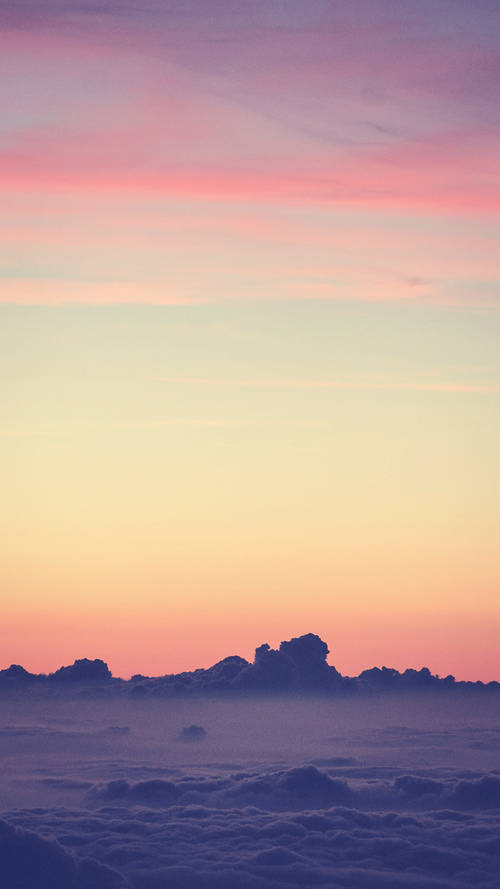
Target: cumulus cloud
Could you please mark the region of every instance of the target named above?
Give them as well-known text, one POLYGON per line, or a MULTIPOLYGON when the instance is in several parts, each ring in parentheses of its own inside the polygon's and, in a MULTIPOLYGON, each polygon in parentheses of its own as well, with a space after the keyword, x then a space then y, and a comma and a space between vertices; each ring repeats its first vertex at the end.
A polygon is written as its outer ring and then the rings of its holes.
POLYGON ((105 681, 111 678, 111 673, 106 663, 100 659, 91 660, 86 658, 74 660, 73 665, 62 667, 48 677, 54 680, 61 681, 85 682, 90 681, 105 681))
POLYGON ((87 685, 87 693, 123 692, 139 697, 148 695, 168 697, 218 693, 242 694, 295 692, 306 693, 335 693, 358 694, 452 691, 500 692, 500 683, 456 682, 452 675, 441 678, 433 674, 425 667, 418 670, 410 668, 401 673, 393 668, 377 667, 365 670, 357 677, 342 676, 327 660, 329 652, 327 644, 316 634, 309 633, 282 642, 277 650, 264 643, 258 646, 252 663, 237 655, 228 656, 210 667, 156 677, 149 677, 137 674, 128 681, 113 678, 107 664, 101 659, 78 659, 71 665, 62 667, 48 676, 31 674, 21 666, 15 665, 0 671, 0 690, 12 690, 28 682, 44 689, 48 683, 79 687, 81 695, 86 693, 81 687, 87 685))
POLYGON ((36 677, 28 671, 22 665, 13 664, 7 668, 0 671, 0 680, 4 683, 16 683, 28 681, 33 679, 36 677))
POLYGON ((385 771, 358 769, 350 781, 335 771, 320 770, 313 764, 271 771, 263 770, 222 775, 185 775, 169 779, 159 778, 136 781, 121 779, 91 786, 88 793, 90 801, 117 801, 120 805, 130 807, 145 805, 151 807, 166 808, 176 805, 203 805, 221 809, 250 807, 265 811, 282 812, 324 810, 340 805, 355 808, 358 812, 388 810, 414 812, 437 810, 460 811, 500 809, 500 777, 492 773, 467 778, 431 771, 426 774, 401 774, 387 780, 385 771))
MULTIPOLYGON (((240 799, 237 804, 227 808, 215 804, 215 794, 204 804, 175 803, 151 809, 148 805, 157 791, 144 783, 133 807, 123 804, 133 788, 90 814, 79 810, 59 810, 17 811, 9 816, 16 824, 60 837, 65 844, 124 874, 135 889, 161 889, 225 886, 229 889, 311 888, 320 885, 351 888, 358 887, 412 887, 416 889, 455 889, 478 884, 487 889, 496 887, 500 862, 499 823, 493 812, 456 812, 444 809, 415 813, 391 810, 367 812, 353 806, 331 805, 327 808, 291 811, 269 811, 240 799)), ((318 775, 290 770, 275 780, 274 794, 280 785, 296 801, 308 799, 307 776, 318 782, 318 775)), ((402 797, 394 790, 393 802, 402 805, 402 797)), ((322 785, 314 791, 324 793, 322 785)), ((350 800, 357 804, 356 794, 350 800)))
POLYGON ((0 690, 12 690, 28 682, 44 689, 48 683, 79 687, 81 693, 126 692, 138 697, 150 695, 161 697, 168 697, 218 693, 244 694, 249 693, 331 693, 360 694, 453 691, 500 692, 500 683, 456 682, 452 675, 441 678, 433 674, 425 667, 418 670, 410 668, 401 673, 393 668, 377 667, 365 670, 357 677, 342 676, 336 668, 327 662, 329 651, 327 644, 317 634, 309 633, 281 642, 279 649, 273 649, 266 642, 258 646, 252 663, 237 655, 228 656, 210 667, 150 678, 137 673, 128 681, 113 678, 107 664, 101 659, 80 659, 48 676, 31 674, 18 664, 0 671, 0 690), (87 691, 81 689, 86 684, 87 691))
POLYGON ((191 725, 184 727, 178 735, 177 739, 184 742, 198 742, 204 740, 206 737, 206 730, 201 726, 192 723, 191 725))
POLYGON ((263 690, 300 690, 307 689, 324 690, 339 686, 342 678, 335 668, 327 664, 328 648, 325 642, 317 635, 310 633, 300 637, 282 642, 278 650, 274 650, 267 644, 261 645, 256 649, 254 663, 243 668, 234 679, 234 686, 240 689, 263 690))
POLYGON ((0 820, 0 861, 2 884, 9 889, 124 889, 131 884, 122 876, 108 867, 88 858, 77 860, 55 840, 46 839, 33 832, 0 820))
POLYGON ((473 780, 465 780, 459 781, 453 789, 451 800, 458 808, 469 809, 487 809, 491 808, 500 810, 500 777, 493 775, 485 775, 479 779, 473 780))

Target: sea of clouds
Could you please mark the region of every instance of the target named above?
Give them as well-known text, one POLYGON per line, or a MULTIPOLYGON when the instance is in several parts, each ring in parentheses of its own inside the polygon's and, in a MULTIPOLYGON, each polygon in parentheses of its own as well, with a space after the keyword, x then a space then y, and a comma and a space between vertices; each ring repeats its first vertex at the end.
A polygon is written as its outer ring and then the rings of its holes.
POLYGON ((0 752, 3 766, 0 787, 0 860, 2 889, 221 889, 309 889, 313 887, 359 889, 447 889, 463 887, 498 889, 500 869, 500 704, 497 692, 461 693, 452 690, 364 696, 302 695, 205 696, 172 698, 104 693, 101 687, 44 687, 11 689, 1 695, 0 752))

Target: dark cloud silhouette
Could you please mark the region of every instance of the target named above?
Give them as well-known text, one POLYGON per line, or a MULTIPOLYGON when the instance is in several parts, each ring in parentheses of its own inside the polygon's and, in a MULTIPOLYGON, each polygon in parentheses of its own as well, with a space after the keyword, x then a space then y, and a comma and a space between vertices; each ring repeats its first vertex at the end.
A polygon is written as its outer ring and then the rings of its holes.
POLYGON ((35 675, 29 672, 23 667, 20 665, 12 664, 9 668, 0 670, 0 683, 5 684, 23 683, 35 679, 35 675))
POLYGON ((342 678, 336 669, 327 664, 328 648, 318 635, 311 633, 282 642, 278 650, 272 649, 267 643, 256 648, 254 663, 245 667, 234 677, 233 684, 235 688, 262 691, 278 691, 289 690, 298 691, 312 689, 319 691, 337 689, 342 683, 342 678))
POLYGON ((152 806, 160 806, 167 807, 171 805, 177 800, 181 793, 175 783, 167 780, 158 778, 131 784, 124 779, 111 781, 103 788, 96 791, 97 796, 106 799, 117 800, 133 805, 143 803, 152 806))
POLYGON ((418 670, 408 669, 401 673, 392 668, 376 667, 364 671, 357 677, 342 676, 327 660, 329 652, 326 644, 317 634, 310 633, 280 643, 279 649, 272 649, 267 643, 257 646, 253 663, 237 655, 228 656, 210 667, 150 678, 137 673, 128 681, 114 679, 106 663, 99 659, 79 659, 69 666, 65 666, 48 676, 31 674, 19 665, 12 665, 7 669, 0 671, 0 690, 13 690, 19 685, 29 682, 43 688, 49 683, 88 685, 80 693, 96 694, 102 692, 130 693, 136 697, 146 696, 171 697, 205 694, 258 694, 262 693, 345 694, 401 693, 438 691, 469 692, 500 692, 500 683, 456 682, 452 675, 441 678, 432 674, 428 668, 418 670))
POLYGON ((487 775, 475 780, 463 780, 457 783, 453 790, 451 797, 451 801, 459 808, 464 809, 487 809, 492 808, 500 810, 500 777, 492 775, 487 775))
POLYGON ((267 643, 257 646, 252 664, 238 655, 229 656, 208 668, 151 678, 136 673, 129 681, 114 679, 106 663, 99 659, 79 659, 69 666, 65 666, 48 676, 31 674, 19 665, 12 665, 7 669, 0 671, 0 690, 11 691, 28 682, 43 689, 49 683, 85 686, 79 693, 92 695, 105 692, 128 693, 138 697, 151 696, 166 697, 188 696, 208 693, 223 694, 298 693, 305 694, 366 694, 450 691, 458 692, 500 692, 500 683, 458 682, 450 675, 443 679, 432 674, 428 668, 418 670, 408 669, 401 673, 392 668, 376 667, 364 671, 357 677, 342 676, 327 660, 329 652, 326 644, 317 634, 310 633, 280 643, 279 649, 272 649, 267 643))
POLYGON ((100 659, 91 660, 84 658, 73 661, 75 662, 71 665, 62 667, 52 674, 50 674, 49 679, 57 681, 64 681, 83 682, 106 681, 111 679, 111 673, 106 663, 100 659))
POLYGON ((320 766, 343 767, 356 766, 358 761, 354 758, 350 757, 333 756, 335 757, 324 757, 311 760, 312 765, 320 766))
POLYGON ((354 795, 347 783, 343 780, 335 779, 311 765, 261 776, 245 778, 224 794, 242 803, 279 811, 316 808, 326 808, 335 804, 347 804, 353 800, 354 795))
POLYGON ((205 739, 207 734, 205 729, 201 726, 193 724, 183 728, 177 737, 178 740, 185 742, 199 742, 205 739))
POLYGON ((121 889, 130 885, 123 876, 108 867, 90 859, 77 860, 56 841, 46 839, 29 830, 13 826, 0 819, 0 864, 2 885, 7 889, 121 889))
POLYGON ((442 792, 443 786, 442 782, 439 782, 430 778, 426 778, 412 775, 404 775, 396 779, 394 783, 395 788, 401 791, 404 796, 408 799, 414 799, 429 795, 438 795, 442 792))
POLYGON ((334 806, 354 807, 359 813, 390 809, 416 813, 431 810, 462 811, 500 809, 500 778, 491 773, 472 778, 464 778, 433 773, 424 775, 405 774, 388 781, 375 770, 371 772, 359 770, 352 776, 353 784, 344 776, 318 769, 311 764, 288 769, 219 775, 158 778, 131 782, 123 778, 92 786, 88 794, 90 801, 117 801, 121 806, 133 807, 137 805, 165 808, 175 805, 211 806, 218 809, 254 807, 262 811, 286 812, 327 810, 334 806))

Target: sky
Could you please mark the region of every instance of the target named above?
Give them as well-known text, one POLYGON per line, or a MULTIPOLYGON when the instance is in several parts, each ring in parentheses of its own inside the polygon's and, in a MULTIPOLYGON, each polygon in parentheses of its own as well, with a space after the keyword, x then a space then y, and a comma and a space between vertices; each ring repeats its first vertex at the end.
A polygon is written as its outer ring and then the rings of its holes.
POLYGON ((498 679, 499 588, 498 583, 500 403, 499 178, 500 8, 495 0, 337 0, 175 1, 17 0, 3 4, 0 16, 0 405, 2 580, 1 660, 45 672, 82 656, 105 658, 116 675, 170 672, 207 665, 232 652, 250 657, 256 644, 316 631, 329 643, 331 663, 351 675, 370 665, 415 666, 462 678, 498 679))

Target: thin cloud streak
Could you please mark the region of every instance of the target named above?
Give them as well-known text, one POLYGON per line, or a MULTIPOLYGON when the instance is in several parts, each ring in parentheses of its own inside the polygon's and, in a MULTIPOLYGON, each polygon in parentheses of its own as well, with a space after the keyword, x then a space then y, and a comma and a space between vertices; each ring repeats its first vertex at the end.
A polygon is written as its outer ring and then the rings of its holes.
POLYGON ((0 429, 0 438, 4 439, 17 438, 28 438, 75 435, 84 432, 96 432, 104 430, 116 430, 151 429, 173 426, 179 426, 209 428, 242 427, 255 425, 252 421, 228 419, 178 418, 161 420, 130 421, 108 423, 104 422, 88 423, 61 423, 47 424, 42 427, 35 428, 15 426, 11 428, 0 429))
POLYGON ((169 282, 132 281, 108 280, 87 281, 33 278, 22 278, 0 279, 0 305, 49 306, 61 306, 78 304, 96 307, 110 305, 126 305, 130 304, 184 306, 210 303, 210 299, 191 294, 185 295, 173 289, 169 282))
POLYGON ((424 391, 450 393, 500 394, 500 384, 470 384, 442 382, 442 383, 374 381, 306 380, 289 379, 277 380, 219 379, 215 378, 183 377, 159 377, 154 381, 183 385, 222 386, 246 388, 308 390, 306 389, 329 390, 424 391))

